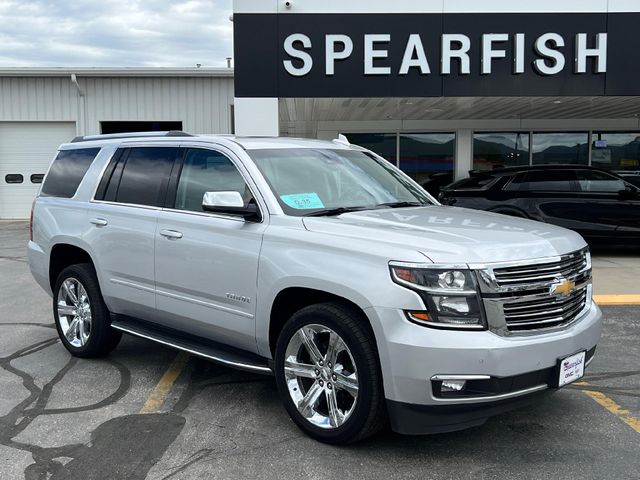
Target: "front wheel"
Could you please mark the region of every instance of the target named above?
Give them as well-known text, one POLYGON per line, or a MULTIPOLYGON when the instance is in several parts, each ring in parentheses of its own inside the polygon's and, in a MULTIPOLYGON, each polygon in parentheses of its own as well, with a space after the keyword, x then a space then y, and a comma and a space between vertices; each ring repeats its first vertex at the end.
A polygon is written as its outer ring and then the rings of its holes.
POLYGON ((386 422, 382 381, 377 352, 373 335, 359 312, 349 306, 336 303, 323 303, 306 307, 294 314, 285 325, 277 341, 275 365, 278 390, 288 412, 296 424, 310 436, 327 443, 349 443, 370 436, 380 429, 386 422))

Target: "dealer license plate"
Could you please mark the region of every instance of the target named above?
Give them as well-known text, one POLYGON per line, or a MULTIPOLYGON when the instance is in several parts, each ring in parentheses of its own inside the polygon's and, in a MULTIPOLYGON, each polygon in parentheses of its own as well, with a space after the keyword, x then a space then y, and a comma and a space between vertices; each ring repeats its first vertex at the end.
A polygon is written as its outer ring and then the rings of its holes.
POLYGON ((559 371, 559 379, 558 386, 561 387, 577 380, 584 375, 584 371, 586 355, 586 352, 583 351, 560 360, 559 371))

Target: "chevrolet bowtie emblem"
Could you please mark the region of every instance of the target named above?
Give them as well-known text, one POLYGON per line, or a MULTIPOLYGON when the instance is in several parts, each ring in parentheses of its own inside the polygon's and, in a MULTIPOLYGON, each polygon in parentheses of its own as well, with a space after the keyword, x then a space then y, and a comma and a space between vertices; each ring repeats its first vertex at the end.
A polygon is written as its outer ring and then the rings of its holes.
POLYGON ((575 282, 564 278, 560 278, 557 282, 551 285, 550 290, 550 294, 555 296, 566 297, 568 296, 575 290, 576 286, 575 282))

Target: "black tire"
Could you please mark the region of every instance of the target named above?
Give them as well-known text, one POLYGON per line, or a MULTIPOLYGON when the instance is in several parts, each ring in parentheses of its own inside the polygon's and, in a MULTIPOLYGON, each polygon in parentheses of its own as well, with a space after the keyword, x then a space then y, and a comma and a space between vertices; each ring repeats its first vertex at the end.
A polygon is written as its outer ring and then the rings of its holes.
POLYGON ((322 442, 333 444, 352 443, 372 435, 381 429, 387 422, 387 416, 385 404, 382 377, 374 335, 363 314, 351 306, 334 302, 310 305, 296 312, 285 324, 278 338, 275 355, 275 374, 278 391, 286 409, 293 420, 305 433, 322 442), (337 333, 346 344, 351 353, 357 369, 358 385, 358 392, 353 411, 341 426, 328 429, 314 425, 301 415, 289 393, 284 371, 285 354, 290 340, 301 327, 316 324, 327 327, 337 333))
POLYGON ((53 309, 56 328, 62 343, 72 355, 85 358, 93 358, 105 356, 117 346, 121 338, 121 333, 111 328, 109 312, 103 300, 94 267, 90 264, 85 263, 69 266, 61 272, 56 280, 53 291, 53 309), (58 313, 58 296, 63 284, 66 279, 76 279, 81 283, 85 290, 90 303, 91 317, 91 328, 85 344, 81 346, 74 346, 64 335, 58 313))

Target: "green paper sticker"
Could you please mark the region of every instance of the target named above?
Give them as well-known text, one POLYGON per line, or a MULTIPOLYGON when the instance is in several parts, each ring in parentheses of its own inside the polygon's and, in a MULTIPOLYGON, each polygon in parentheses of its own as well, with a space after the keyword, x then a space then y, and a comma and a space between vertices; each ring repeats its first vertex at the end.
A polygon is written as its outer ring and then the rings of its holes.
POLYGON ((305 193, 285 195, 281 195, 280 197, 285 204, 293 208, 298 209, 309 209, 324 208, 324 205, 317 194, 314 192, 310 193, 305 193))

